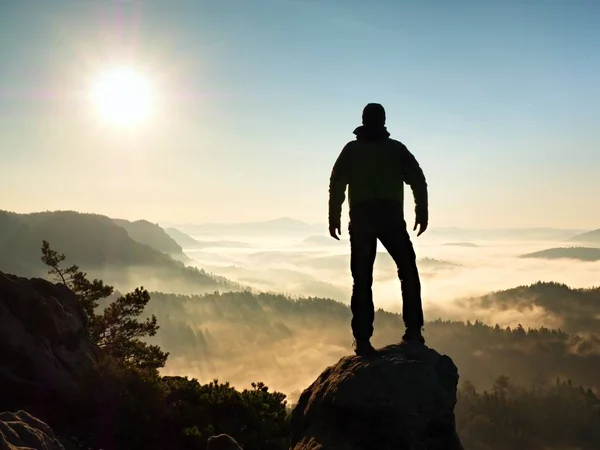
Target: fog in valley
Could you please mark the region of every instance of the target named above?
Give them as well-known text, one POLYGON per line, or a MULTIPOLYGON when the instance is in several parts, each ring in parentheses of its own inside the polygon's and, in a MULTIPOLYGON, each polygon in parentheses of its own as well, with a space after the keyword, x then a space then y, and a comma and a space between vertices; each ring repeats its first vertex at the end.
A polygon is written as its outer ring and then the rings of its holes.
MULTIPOLYGON (((349 302, 352 284, 347 233, 339 243, 328 236, 326 226, 287 219, 231 224, 157 224, 142 220, 130 221, 70 211, 57 211, 31 214, 0 212, 0 271, 25 276, 49 277, 40 254, 41 240, 48 240, 53 248, 66 255, 66 265, 76 264, 92 278, 102 279, 117 289, 115 296, 143 285, 152 295, 144 315, 155 314, 161 329, 150 340, 171 354, 161 373, 195 377, 204 383, 217 378, 242 388, 257 380, 290 395, 304 389, 327 366, 352 353, 349 302)), ((598 232, 570 229, 476 230, 432 227, 425 235, 413 238, 421 274, 427 345, 451 356, 460 369, 461 377, 481 388, 489 387, 498 375, 507 375, 524 385, 560 377, 595 388, 600 370, 600 342, 594 334, 600 327, 600 292, 597 275, 600 265, 598 232)), ((377 347, 399 342, 404 331, 400 313, 402 305, 400 285, 394 263, 381 245, 375 263, 373 291, 377 313, 373 342, 377 347)))
MULTIPOLYGON (((600 285, 599 277, 600 261, 580 261, 574 258, 554 259, 521 258, 525 254, 549 248, 568 246, 565 240, 548 240, 549 232, 537 234, 543 239, 536 239, 520 240, 517 230, 511 235, 501 230, 495 233, 489 231, 484 238, 461 242, 456 238, 466 237, 466 231, 436 233, 434 228, 431 237, 426 235, 413 239, 421 276, 424 307, 428 318, 479 319, 485 322, 505 326, 560 326, 560 318, 547 317, 534 308, 514 314, 510 311, 497 311, 486 309, 473 309, 473 305, 457 300, 542 281, 561 282, 572 287, 589 288, 600 285)), ((211 238, 217 242, 216 247, 184 248, 185 253, 201 268, 259 290, 284 293, 294 296, 310 296, 325 297, 348 303, 351 291, 350 256, 349 242, 345 239, 340 242, 331 239, 323 225, 321 235, 306 236, 275 236, 265 237, 235 235, 217 238, 213 235, 191 235, 208 246, 211 238), (239 242, 240 246, 222 246, 217 243, 227 239, 239 242)), ((401 312, 401 293, 394 262, 379 242, 375 265, 373 290, 376 306, 392 312, 401 312)), ((575 233, 579 230, 556 230, 557 237, 575 233)), ((471 237, 483 234, 473 231, 471 237)))
MULTIPOLYGON (((336 301, 348 305, 352 281, 349 268, 349 244, 347 240, 335 241, 312 225, 305 230, 283 231, 267 236, 256 231, 217 234, 213 225, 209 232, 199 227, 177 225, 176 229, 193 238, 181 247, 194 265, 247 287, 253 292, 192 297, 154 293, 148 311, 157 314, 161 328, 155 341, 171 354, 163 374, 186 374, 207 382, 216 377, 244 388, 253 381, 261 381, 294 397, 328 365, 351 352, 350 311, 336 301), (291 301, 307 297, 320 297, 316 300, 291 301)), ((523 258, 527 254, 549 248, 570 247, 569 238, 582 230, 515 230, 481 231, 432 229, 430 235, 413 238, 421 274, 426 322, 425 335, 429 345, 452 356, 461 371, 461 377, 485 388, 501 373, 526 384, 555 376, 572 377, 575 381, 592 386, 597 384, 589 367, 600 369, 600 342, 591 334, 600 323, 600 292, 576 290, 598 286, 600 262, 571 259, 523 258), (520 323, 524 330, 543 327, 562 330, 568 334, 528 335, 522 338, 515 331, 520 323), (520 288, 540 281, 559 283, 520 288), (483 322, 473 327, 457 321, 483 322), (502 328, 495 331, 492 327, 497 324, 502 328)), ((374 296, 376 307, 381 309, 376 320, 374 342, 378 346, 399 342, 404 327, 398 314, 401 310, 401 292, 393 262, 380 244, 375 266, 374 296)))

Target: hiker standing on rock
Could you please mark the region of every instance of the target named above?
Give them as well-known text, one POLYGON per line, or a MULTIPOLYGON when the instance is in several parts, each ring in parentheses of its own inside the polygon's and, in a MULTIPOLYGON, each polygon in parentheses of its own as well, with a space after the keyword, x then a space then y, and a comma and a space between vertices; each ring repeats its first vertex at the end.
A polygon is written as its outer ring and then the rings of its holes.
POLYGON ((410 186, 414 195, 416 218, 414 228, 420 236, 428 227, 428 196, 426 179, 416 159, 402 143, 391 138, 385 126, 386 115, 383 105, 372 103, 363 108, 362 125, 354 130, 356 139, 346 144, 335 163, 330 177, 329 194, 329 231, 331 236, 338 240, 341 233, 341 212, 347 185, 350 210, 349 232, 351 249, 351 270, 353 281, 351 308, 353 316, 351 324, 354 337, 354 347, 356 354, 367 354, 375 351, 370 342, 373 333, 374 307, 372 291, 373 271, 378 238, 396 263, 401 284, 403 303, 402 313, 406 331, 402 340, 424 342, 421 332, 424 323, 421 298, 421 288, 414 249, 407 231, 403 208, 404 182, 410 186))

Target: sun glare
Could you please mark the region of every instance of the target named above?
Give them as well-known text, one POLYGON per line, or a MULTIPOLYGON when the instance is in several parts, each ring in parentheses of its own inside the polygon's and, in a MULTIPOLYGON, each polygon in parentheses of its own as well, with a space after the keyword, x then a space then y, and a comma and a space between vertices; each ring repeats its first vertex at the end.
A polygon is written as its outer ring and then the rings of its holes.
POLYGON ((150 115, 153 106, 154 94, 150 80, 142 74, 128 67, 120 67, 105 72, 96 79, 91 92, 91 98, 98 113, 106 120, 116 125, 126 126, 140 123, 150 115))

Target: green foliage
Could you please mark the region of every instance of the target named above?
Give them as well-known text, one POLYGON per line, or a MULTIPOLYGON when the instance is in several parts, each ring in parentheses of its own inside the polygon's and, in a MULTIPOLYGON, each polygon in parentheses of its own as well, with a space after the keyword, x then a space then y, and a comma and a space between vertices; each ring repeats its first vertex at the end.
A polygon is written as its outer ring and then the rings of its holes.
POLYGON ((206 384, 200 384, 197 380, 184 377, 159 377, 155 371, 142 370, 115 364, 114 360, 106 359, 102 363, 102 398, 97 408, 99 413, 95 421, 98 430, 89 445, 93 448, 165 450, 171 449, 204 448, 208 438, 216 434, 225 433, 234 437, 245 450, 287 450, 289 446, 289 428, 284 394, 272 392, 262 383, 254 383, 252 389, 238 391, 227 383, 220 383, 216 380, 206 384))
POLYGON ((77 264, 64 269, 61 268, 61 263, 66 260, 65 254, 60 254, 51 248, 48 242, 44 240, 42 246, 42 255, 41 259, 44 264, 49 267, 48 274, 52 275, 56 282, 61 282, 70 288, 73 292, 77 294, 81 304, 85 311, 90 321, 94 321, 96 308, 100 299, 110 296, 114 290, 112 286, 107 286, 100 280, 95 279, 90 282, 87 278, 87 274, 79 270, 77 264))
POLYGON ((180 377, 163 377, 168 391, 165 402, 170 406, 169 412, 172 428, 181 430, 178 436, 172 438, 172 442, 179 441, 179 448, 188 448, 195 444, 205 443, 211 435, 225 433, 233 436, 245 450, 270 450, 287 449, 289 445, 289 428, 284 393, 272 392, 262 383, 252 383, 252 388, 238 391, 228 383, 219 383, 217 379, 203 386, 197 380, 180 377))
POLYGON ((168 406, 165 402, 166 390, 162 379, 156 370, 145 370, 123 364, 113 358, 104 355, 100 360, 99 366, 100 372, 99 378, 90 382, 90 386, 98 393, 94 401, 95 409, 92 420, 94 427, 89 434, 89 448, 118 449, 151 449, 172 448, 165 444, 168 430, 165 426, 166 410, 168 406))
POLYGON ((131 449, 202 448, 209 437, 215 434, 226 433, 235 437, 245 450, 286 450, 289 446, 289 425, 284 393, 271 392, 263 383, 253 383, 251 389, 238 391, 227 383, 213 382, 203 385, 194 379, 179 377, 161 377, 156 369, 165 365, 168 354, 155 345, 150 345, 140 339, 155 335, 158 328, 156 316, 152 316, 143 321, 137 319, 144 311, 150 299, 149 293, 142 288, 118 297, 98 313, 99 302, 115 293, 113 288, 96 279, 90 281, 77 265, 62 268, 66 256, 52 249, 47 241, 42 242, 42 260, 55 280, 68 286, 78 297, 88 317, 88 327, 92 339, 104 351, 100 358, 98 375, 89 380, 85 390, 89 396, 78 415, 92 417, 93 427, 86 427, 83 436, 78 436, 78 442, 85 442, 89 448, 131 449))
POLYGON ((539 450, 576 448, 583 450, 600 449, 600 401, 591 390, 575 385, 569 380, 565 381, 559 379, 554 383, 535 382, 528 388, 518 387, 505 375, 497 376, 491 391, 478 392, 470 382, 464 381, 458 393, 458 402, 455 410, 457 429, 465 448, 476 450, 539 450))
MULTIPOLYGON (((221 383, 217 380, 204 384, 186 377, 158 377, 154 371, 145 371, 112 364, 104 365, 103 376, 105 387, 101 403, 102 420, 96 420, 96 438, 89 448, 133 449, 142 448, 149 450, 203 448, 209 436, 222 433, 232 435, 245 450, 287 450, 289 446, 289 413, 283 393, 271 392, 263 383, 253 383, 251 388, 239 392, 228 383, 221 383)), ((508 376, 498 375, 492 391, 478 391, 470 381, 463 381, 458 392, 458 402, 455 409, 456 427, 465 448, 475 450, 529 450, 568 449, 595 450, 600 448, 600 399, 590 390, 561 379, 551 383, 537 382, 526 388, 516 386, 508 376)))
POLYGON ((55 281, 65 284, 77 295, 88 318, 88 329, 92 340, 109 355, 117 360, 129 366, 144 369, 157 369, 165 365, 168 355, 155 345, 150 345, 140 339, 154 336, 158 329, 156 316, 152 316, 143 321, 137 319, 143 312, 150 299, 149 293, 144 288, 137 288, 132 292, 119 297, 108 305, 99 315, 97 311, 100 300, 108 297, 113 294, 114 288, 105 284, 100 280, 89 281, 86 273, 81 271, 76 264, 66 268, 60 267, 67 257, 51 248, 48 242, 43 240, 41 261, 49 267, 48 273, 53 276, 55 281))

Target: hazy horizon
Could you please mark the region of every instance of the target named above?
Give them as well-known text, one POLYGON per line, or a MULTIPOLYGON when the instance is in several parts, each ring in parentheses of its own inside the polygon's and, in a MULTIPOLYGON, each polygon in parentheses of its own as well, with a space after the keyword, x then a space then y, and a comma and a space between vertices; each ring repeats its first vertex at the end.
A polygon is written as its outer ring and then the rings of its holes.
MULTIPOLYGON (((222 226, 273 223, 291 221, 315 227, 321 227, 322 236, 328 238, 326 217, 313 221, 291 216, 280 216, 276 215, 253 219, 206 220, 200 221, 175 221, 171 219, 155 220, 145 216, 127 214, 123 215, 112 215, 92 208, 80 210, 72 209, 59 209, 55 210, 47 208, 39 209, 24 208, 18 209, 12 209, 0 208, 2 210, 19 214, 30 214, 45 211, 72 211, 89 214, 98 214, 115 219, 121 219, 131 221, 146 221, 157 224, 164 228, 173 228, 184 230, 196 226, 222 226)), ((509 226, 496 226, 492 224, 485 226, 459 226, 451 224, 445 225, 433 225, 428 228, 428 232, 457 230, 458 231, 471 231, 475 232, 482 231, 528 231, 543 230, 570 233, 575 235, 589 231, 600 229, 600 220, 598 223, 589 227, 563 227, 546 224, 523 226, 516 224, 509 226)), ((411 227, 412 210, 405 205, 406 222, 410 232, 413 233, 411 227)), ((343 215, 342 224, 347 225, 349 221, 348 215, 343 215)), ((348 229, 342 228, 342 234, 346 234, 348 229)), ((413 200, 409 199, 409 204, 413 200)))

